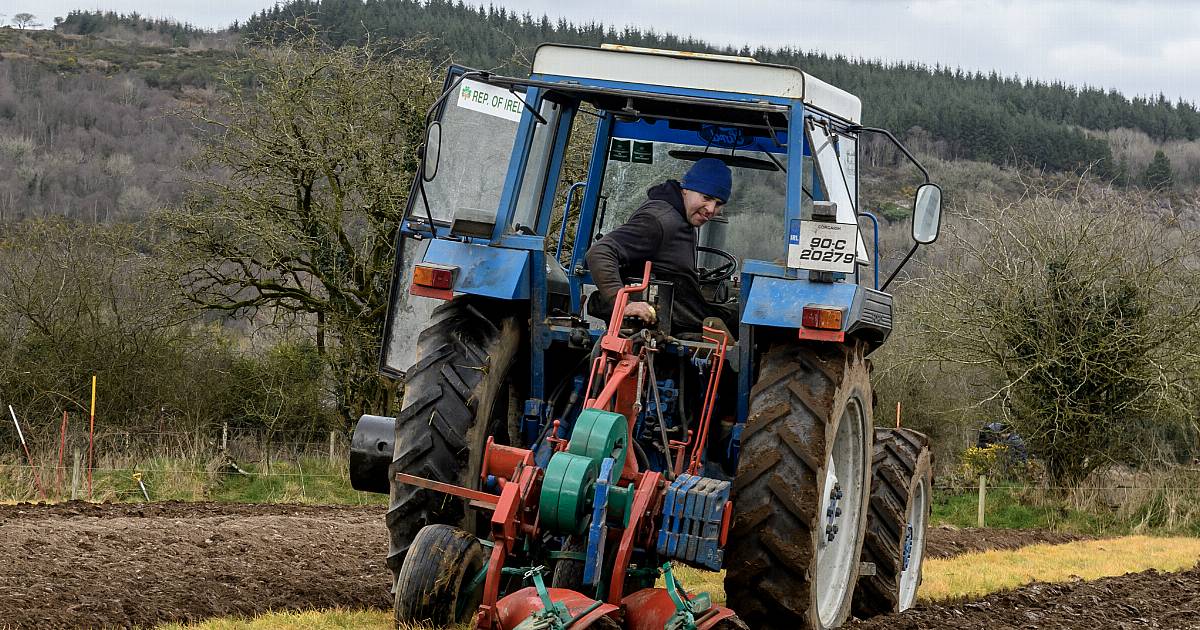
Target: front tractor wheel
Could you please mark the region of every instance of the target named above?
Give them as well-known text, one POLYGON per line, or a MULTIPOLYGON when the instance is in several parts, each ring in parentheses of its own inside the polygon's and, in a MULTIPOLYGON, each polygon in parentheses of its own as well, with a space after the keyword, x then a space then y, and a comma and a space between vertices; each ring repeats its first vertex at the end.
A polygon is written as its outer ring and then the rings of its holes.
POLYGON ((433 624, 439 627, 467 621, 474 615, 481 601, 483 584, 480 577, 487 562, 487 555, 482 545, 472 534, 448 525, 429 525, 420 530, 414 539, 412 551, 407 554, 396 583, 394 603, 396 622, 401 625, 408 622, 433 624))
POLYGON ((870 488, 872 440, 872 392, 862 346, 820 345, 795 342, 775 346, 762 357, 758 380, 751 392, 749 418, 742 437, 742 449, 733 488, 734 516, 726 550, 726 591, 729 604, 749 626, 757 629, 836 628, 847 619, 858 573, 870 488))
POLYGON ((461 296, 436 308, 426 329, 419 333, 415 364, 407 371, 402 409, 396 418, 389 507, 386 518, 390 539, 387 563, 395 577, 418 531, 431 523, 456 524, 475 534, 474 517, 464 506, 463 502, 436 492, 395 481, 398 472, 470 488, 478 488, 482 453, 489 435, 496 435, 499 442, 509 443, 508 419, 514 395, 509 377, 523 337, 516 316, 493 312, 470 296, 461 296))
POLYGON ((931 491, 932 487, 931 454, 926 436, 910 429, 876 428, 871 497, 862 560, 876 564, 876 575, 860 578, 854 598, 853 612, 859 618, 904 610, 914 605, 921 578, 927 528, 931 509, 931 491))

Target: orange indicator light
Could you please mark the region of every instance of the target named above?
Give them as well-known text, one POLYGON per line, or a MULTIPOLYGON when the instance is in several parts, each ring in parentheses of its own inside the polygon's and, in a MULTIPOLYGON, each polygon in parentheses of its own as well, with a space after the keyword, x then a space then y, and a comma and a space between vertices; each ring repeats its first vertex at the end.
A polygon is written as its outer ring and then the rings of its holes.
POLYGON ((426 287, 438 289, 451 289, 453 285, 453 278, 456 267, 425 263, 414 266, 413 279, 413 284, 426 287))
POLYGON ((804 327, 829 330, 842 330, 843 311, 841 308, 817 306, 805 306, 802 311, 802 323, 804 327))

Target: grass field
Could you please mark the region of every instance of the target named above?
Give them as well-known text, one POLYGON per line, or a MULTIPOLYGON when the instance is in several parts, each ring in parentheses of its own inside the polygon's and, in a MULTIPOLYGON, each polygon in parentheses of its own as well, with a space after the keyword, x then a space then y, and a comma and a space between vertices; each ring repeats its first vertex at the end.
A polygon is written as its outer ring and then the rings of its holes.
MULTIPOLYGON (((330 505, 386 504, 386 495, 359 492, 350 487, 347 468, 343 461, 333 462, 323 456, 286 461, 237 463, 245 475, 227 468, 221 460, 196 457, 173 458, 156 457, 99 462, 92 478, 92 500, 141 502, 145 499, 134 475, 139 473, 151 500, 212 501, 248 503, 304 503, 330 505)), ((0 465, 0 501, 34 500, 40 499, 28 467, 16 465, 0 465)), ((51 498, 70 498, 70 475, 65 475, 60 494, 54 493, 55 479, 53 471, 43 469, 42 480, 51 498)), ((80 481, 81 498, 87 498, 86 478, 80 481)))
MULTIPOLYGON (((1077 542, 1060 545, 1036 545, 1013 551, 995 551, 967 554, 947 559, 926 560, 924 578, 919 595, 920 600, 938 602, 957 601, 1017 587, 1035 581, 1056 582, 1114 576, 1151 569, 1176 571, 1188 568, 1200 561, 1200 539, 1183 537, 1165 538, 1132 536, 1112 539, 1077 542)), ((171 625, 160 626, 160 630, 273 630, 296 629, 331 630, 345 628, 391 629, 391 614, 383 611, 336 611, 267 614, 254 619, 218 619, 191 626, 171 625)), ((691 591, 708 591, 715 601, 723 602, 724 596, 720 574, 682 568, 677 573, 680 580, 691 591)), ((407 630, 428 630, 419 626, 407 630)))

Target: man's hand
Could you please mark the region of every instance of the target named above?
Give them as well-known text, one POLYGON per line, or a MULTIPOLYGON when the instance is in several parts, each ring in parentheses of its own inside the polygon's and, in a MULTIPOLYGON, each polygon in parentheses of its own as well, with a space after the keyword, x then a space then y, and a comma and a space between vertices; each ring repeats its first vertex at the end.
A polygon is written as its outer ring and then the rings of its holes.
POLYGON ((640 319, 649 324, 653 324, 657 319, 655 310, 651 305, 645 302, 630 302, 625 307, 623 314, 624 317, 635 317, 640 319))

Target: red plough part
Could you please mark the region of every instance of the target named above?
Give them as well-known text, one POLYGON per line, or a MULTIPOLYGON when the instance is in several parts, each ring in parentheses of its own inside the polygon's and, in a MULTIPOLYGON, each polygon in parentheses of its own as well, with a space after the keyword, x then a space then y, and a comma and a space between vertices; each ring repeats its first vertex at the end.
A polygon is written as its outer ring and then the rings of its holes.
POLYGON ((686 473, 683 469, 685 451, 691 441, 670 443, 676 454, 667 479, 662 472, 640 469, 635 457, 625 455, 634 439, 633 426, 639 409, 643 371, 655 348, 620 335, 621 316, 631 294, 648 288, 650 266, 647 262, 642 283, 619 291, 608 332, 600 339, 601 352, 592 365, 585 406, 568 441, 549 437, 550 462, 543 468, 535 464, 535 451, 497 444, 489 438, 481 464, 481 485, 500 488, 499 495, 398 473, 398 481, 462 497, 474 508, 490 510, 491 549, 474 626, 477 630, 584 629, 605 618, 621 627, 635 630, 745 628, 730 609, 710 603, 706 594, 690 595, 675 581, 670 560, 687 560, 681 542, 702 523, 709 527, 709 537, 691 536, 691 563, 717 569, 731 516, 727 482, 698 477, 728 338, 724 332, 706 327, 704 339, 715 346, 710 357, 711 370, 700 423, 686 473), (595 597, 573 589, 545 585, 542 566, 506 568, 513 556, 554 536, 581 536, 586 528, 588 542, 583 583, 594 587, 595 597), (665 574, 667 588, 640 588, 626 595, 629 576, 645 581, 665 574), (696 496, 709 496, 713 503, 707 521, 697 520, 696 496), (631 567, 635 552, 648 553, 660 560, 652 567, 631 567), (532 584, 501 597, 501 587, 514 576, 532 584), (700 487, 725 489, 725 494, 686 494, 700 487), (701 558, 695 550, 707 545, 708 555, 701 558))

